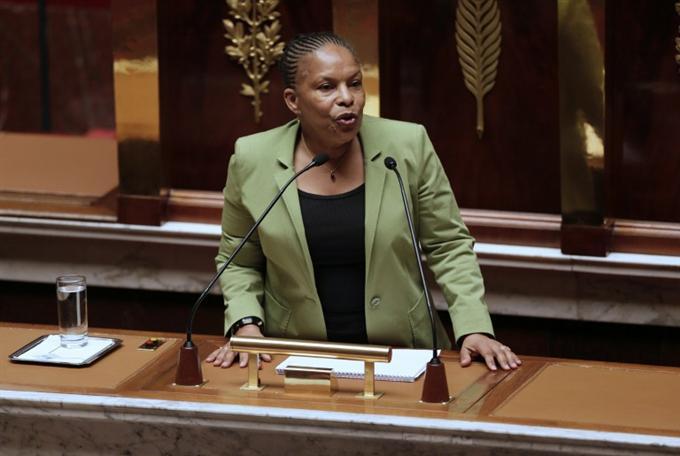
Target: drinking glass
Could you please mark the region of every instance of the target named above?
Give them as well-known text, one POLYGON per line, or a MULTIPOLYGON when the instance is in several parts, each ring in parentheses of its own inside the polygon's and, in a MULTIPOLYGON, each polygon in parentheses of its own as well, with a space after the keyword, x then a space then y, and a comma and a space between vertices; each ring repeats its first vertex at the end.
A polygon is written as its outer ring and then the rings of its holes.
POLYGON ((84 346, 87 342, 88 323, 87 312, 87 295, 86 280, 84 276, 76 275, 59 276, 56 281, 56 288, 58 311, 59 330, 61 345, 66 348, 75 348, 84 346))

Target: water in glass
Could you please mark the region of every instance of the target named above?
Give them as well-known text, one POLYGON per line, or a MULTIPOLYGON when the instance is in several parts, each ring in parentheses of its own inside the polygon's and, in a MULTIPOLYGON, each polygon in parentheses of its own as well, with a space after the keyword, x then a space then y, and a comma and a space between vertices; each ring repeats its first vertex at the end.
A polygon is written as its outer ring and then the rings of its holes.
POLYGON ((68 348, 84 346, 87 342, 88 321, 87 316, 87 292, 85 278, 81 276, 66 276, 58 278, 57 283, 57 298, 58 308, 59 330, 61 338, 61 345, 68 348))

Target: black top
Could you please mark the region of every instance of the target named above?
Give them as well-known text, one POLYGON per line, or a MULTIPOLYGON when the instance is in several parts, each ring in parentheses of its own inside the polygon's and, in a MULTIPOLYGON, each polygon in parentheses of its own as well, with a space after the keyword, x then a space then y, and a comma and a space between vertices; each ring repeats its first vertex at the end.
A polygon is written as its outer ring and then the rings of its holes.
POLYGON ((322 306, 328 340, 338 342, 367 343, 364 302, 365 272, 364 216, 365 208, 365 189, 363 183, 360 187, 343 194, 327 196, 315 195, 298 190, 306 237, 313 266, 316 286, 322 306))

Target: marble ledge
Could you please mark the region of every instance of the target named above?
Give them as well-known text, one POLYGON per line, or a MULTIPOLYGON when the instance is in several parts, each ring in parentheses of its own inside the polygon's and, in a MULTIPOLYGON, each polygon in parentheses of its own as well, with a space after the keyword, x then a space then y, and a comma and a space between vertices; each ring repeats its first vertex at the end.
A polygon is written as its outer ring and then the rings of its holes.
POLYGON ((199 223, 177 222, 168 222, 159 227, 155 226, 137 225, 103 222, 66 220, 5 216, 0 216, 0 234, 17 234, 33 236, 63 237, 81 239, 98 239, 114 241, 147 242, 175 245, 187 245, 217 247, 219 243, 220 229, 219 225, 199 223))
MULTIPOLYGON (((56 276, 66 273, 86 274, 89 285, 116 288, 193 293, 201 292, 214 273, 214 259, 219 241, 220 229, 218 225, 169 222, 160 227, 135 226, 110 223, 0 217, 0 280, 29 283, 53 283, 56 276)), ((680 327, 680 258, 669 256, 623 254, 613 253, 607 259, 564 255, 556 249, 478 243, 476 247, 486 286, 486 301, 492 313, 501 315, 680 327)), ((435 305, 441 310, 446 309, 446 302, 436 287, 432 287, 435 305)), ((218 286, 211 291, 219 295, 218 286)))
MULTIPOLYGON (((673 256, 620 253, 612 253, 603 258, 563 254, 556 248, 524 246, 484 243, 476 243, 475 250, 481 265, 515 268, 579 272, 601 274, 680 279, 680 257, 673 256)), ((22 217, 0 216, 0 234, 47 237, 63 237, 75 239, 91 239, 140 243, 152 243, 170 245, 184 245, 217 248, 219 244, 220 226, 215 224, 176 222, 167 222, 160 227, 99 222, 45 219, 22 217)))
POLYGON ((137 398, 0 390, 0 446, 3 454, 31 454, 32 450, 85 454, 227 454, 231 451, 241 454, 287 454, 304 455, 325 452, 332 454, 391 454, 395 455, 470 454, 547 454, 676 454, 680 449, 680 438, 672 437, 488 422, 424 418, 226 404, 198 403, 137 398))

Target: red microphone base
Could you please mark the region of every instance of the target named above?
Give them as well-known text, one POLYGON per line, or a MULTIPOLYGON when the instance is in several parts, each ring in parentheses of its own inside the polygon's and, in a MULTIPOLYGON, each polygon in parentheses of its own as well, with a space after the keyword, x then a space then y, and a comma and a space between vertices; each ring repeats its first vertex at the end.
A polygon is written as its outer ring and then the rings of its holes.
POLYGON ((203 384, 203 379, 200 359, 197 346, 190 342, 184 344, 180 350, 178 363, 175 380, 175 384, 186 386, 199 386, 203 384))
POLYGON ((451 401, 453 399, 449 394, 444 363, 437 359, 431 361, 427 364, 423 389, 421 397, 421 401, 427 403, 438 403, 445 404, 451 401))

